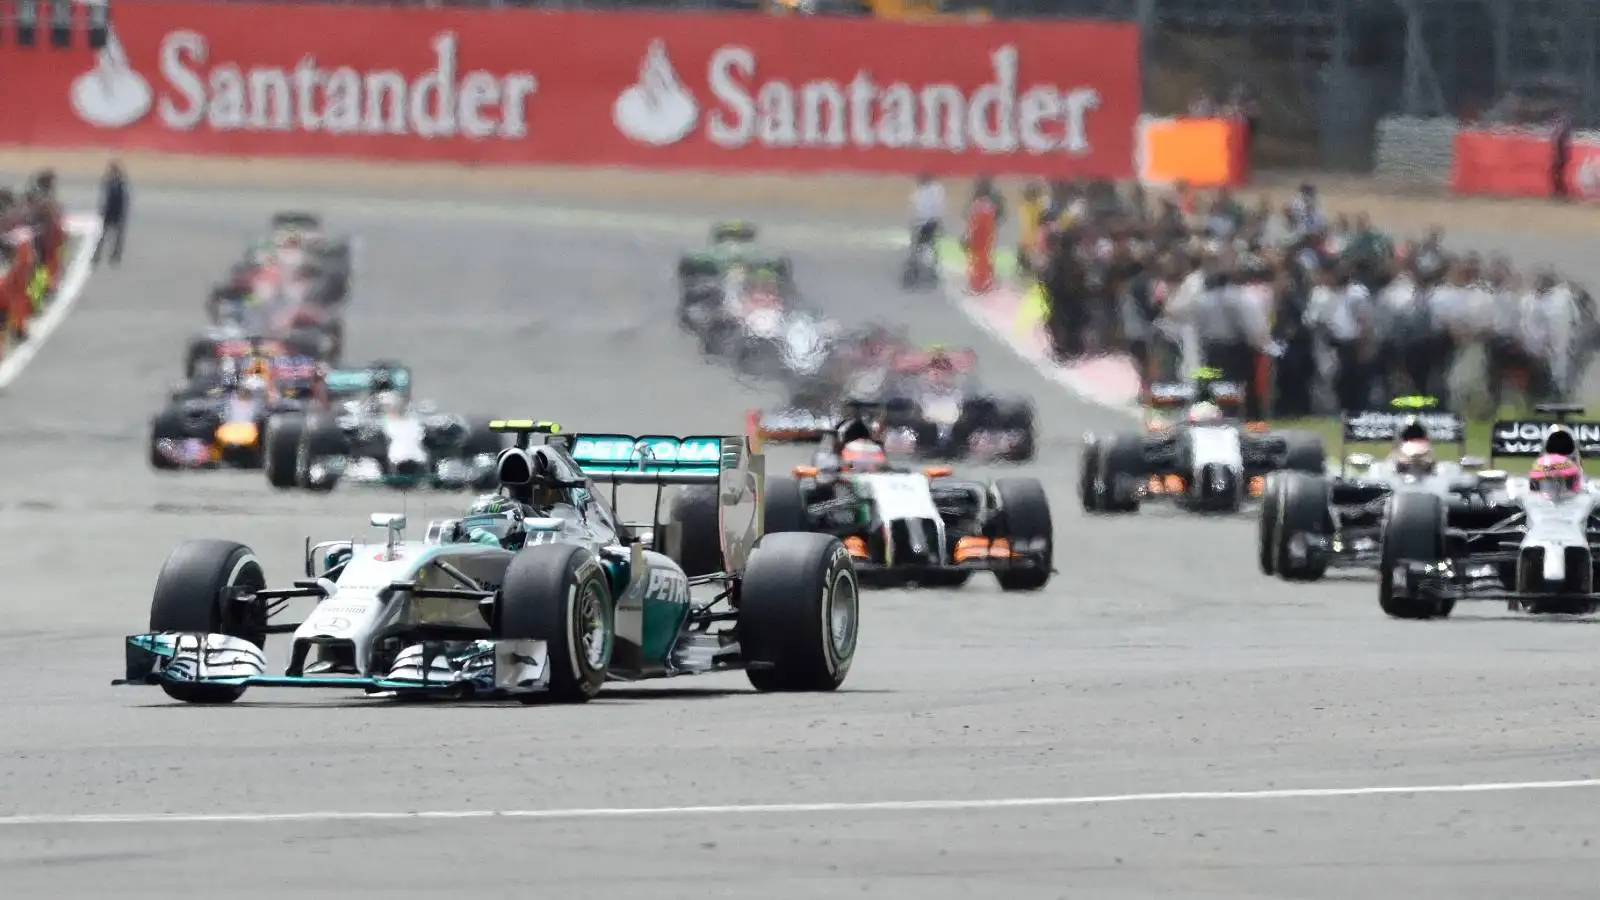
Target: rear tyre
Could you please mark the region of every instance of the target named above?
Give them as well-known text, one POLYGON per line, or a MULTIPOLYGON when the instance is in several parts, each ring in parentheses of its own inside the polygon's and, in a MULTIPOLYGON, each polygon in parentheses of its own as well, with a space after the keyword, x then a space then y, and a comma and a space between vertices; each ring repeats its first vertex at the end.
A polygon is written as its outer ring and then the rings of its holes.
POLYGON ((160 440, 183 441, 187 432, 184 420, 181 414, 172 410, 166 410, 156 415, 152 420, 149 444, 149 462, 154 469, 167 471, 179 469, 179 464, 163 455, 158 448, 160 440))
POLYGON ((1041 590, 1051 578, 1053 567, 1053 525, 1047 496, 1041 482, 1033 477, 998 478, 992 485, 999 509, 997 517, 998 535, 1006 537, 1015 553, 1018 547, 1038 559, 1037 567, 996 570, 997 581, 1004 592, 1041 590))
POLYGON ((209 338, 197 338, 190 341, 186 351, 185 360, 185 376, 190 379, 194 378, 204 369, 211 365, 215 357, 216 347, 215 342, 209 338))
POLYGON ((1100 511, 1111 513, 1132 513, 1140 510, 1140 498, 1135 487, 1146 475, 1143 438, 1136 434, 1121 434, 1113 437, 1110 443, 1102 444, 1099 463, 1100 478, 1103 488, 1100 511))
MULTIPOLYGON (((244 639, 259 647, 264 647, 266 622, 260 608, 229 601, 225 596, 229 588, 265 589, 265 574, 251 549, 235 542, 220 540, 194 540, 179 545, 168 557, 158 576, 151 603, 149 631, 228 635, 244 639)), ((162 691, 177 701, 194 704, 224 704, 236 701, 245 691, 244 687, 226 685, 162 682, 162 691)))
POLYGON ((1079 488, 1079 496, 1082 509, 1086 512, 1101 512, 1101 493, 1097 488, 1100 457, 1100 446, 1096 441, 1086 441, 1080 457, 1079 488))
POLYGON ((1276 575, 1278 549, 1276 543, 1276 529, 1281 507, 1282 480, 1280 476, 1269 476, 1267 489, 1263 491, 1258 520, 1258 562, 1262 574, 1269 576, 1276 575))
POLYGON ((1454 600, 1411 596, 1403 585, 1397 590, 1394 581, 1394 570, 1407 561, 1437 562, 1445 557, 1446 511, 1440 498, 1430 494, 1399 492, 1392 496, 1383 532, 1379 576, 1379 603, 1384 612, 1391 617, 1417 620, 1448 617, 1453 610, 1454 600))
POLYGON ((332 491, 337 479, 331 477, 318 480, 311 479, 311 467, 318 460, 333 457, 347 457, 352 450, 349 439, 334 420, 321 417, 314 417, 306 420, 303 428, 300 449, 297 455, 296 474, 297 483, 306 489, 318 492, 332 491))
POLYGON ((272 487, 282 490, 297 488, 298 458, 305 427, 305 419, 298 415, 279 415, 268 419, 264 440, 264 471, 268 482, 272 487))
POLYGON ((1327 455, 1322 436, 1313 433, 1290 431, 1283 434, 1286 444, 1286 451, 1284 468, 1288 470, 1318 474, 1326 473, 1327 455))
POLYGON ((1329 536, 1332 530, 1327 483, 1321 476, 1296 471, 1281 473, 1278 477, 1281 488, 1278 503, 1278 515, 1274 541, 1277 551, 1276 569, 1280 577, 1288 581, 1316 582, 1325 576, 1329 562, 1324 555, 1307 552, 1296 554, 1293 543, 1298 535, 1329 536))
POLYGON ((615 639, 615 610, 604 569, 588 550, 575 544, 543 544, 524 549, 513 558, 506 571, 497 610, 495 628, 499 637, 509 640, 540 640, 546 642, 549 677, 548 692, 518 696, 521 702, 585 703, 596 696, 605 682, 615 639))
POLYGON ((799 481, 792 478, 769 478, 765 486, 763 533, 806 532, 810 530, 806 512, 806 506, 799 481))
POLYGON ((856 649, 859 614, 859 585, 849 553, 835 537, 819 534, 778 533, 764 536, 752 553, 741 586, 737 628, 748 681, 759 691, 831 691, 838 688, 847 676, 856 649))
POLYGON ((676 546, 669 548, 669 554, 683 569, 686 576, 692 578, 724 571, 719 500, 719 490, 716 486, 704 485, 684 489, 672 501, 670 519, 677 527, 676 546))

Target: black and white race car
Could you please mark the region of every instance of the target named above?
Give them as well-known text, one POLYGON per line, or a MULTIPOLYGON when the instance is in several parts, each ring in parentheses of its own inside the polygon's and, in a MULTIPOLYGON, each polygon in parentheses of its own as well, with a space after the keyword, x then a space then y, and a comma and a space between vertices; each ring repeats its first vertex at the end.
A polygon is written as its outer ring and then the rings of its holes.
POLYGON ((1465 456, 1465 421, 1448 412, 1402 412, 1366 411, 1343 416, 1343 442, 1390 441, 1394 447, 1382 460, 1365 453, 1341 454, 1341 472, 1327 475, 1304 472, 1284 472, 1273 478, 1261 502, 1258 531, 1259 563, 1262 572, 1295 582, 1321 579, 1329 569, 1374 569, 1379 566, 1382 532, 1395 492, 1421 492, 1444 498, 1448 502, 1469 502, 1480 493, 1484 460, 1465 456), (1459 451, 1457 460, 1435 460, 1434 446, 1454 443, 1459 451))
POLYGON ((1133 513, 1146 502, 1169 501, 1185 511, 1231 513, 1264 494, 1268 475, 1288 470, 1319 474, 1326 470, 1326 451, 1319 435, 1294 431, 1273 432, 1266 423, 1242 421, 1231 412, 1242 400, 1242 387, 1203 375, 1191 382, 1153 384, 1147 392, 1144 430, 1103 435, 1087 433, 1082 456, 1079 490, 1084 511, 1096 513, 1133 513), (1182 410, 1176 418, 1165 414, 1164 410, 1182 410))
POLYGON ((1600 452, 1600 422, 1567 422, 1567 416, 1583 413, 1579 407, 1552 405, 1537 408, 1557 420, 1496 422, 1491 437, 1491 466, 1496 457, 1564 456, 1570 474, 1512 477, 1497 468, 1481 471, 1481 488, 1469 499, 1443 497, 1430 492, 1404 492, 1393 495, 1380 545, 1378 597, 1382 611, 1394 618, 1427 619, 1448 617, 1459 601, 1489 600, 1535 614, 1591 614, 1600 609, 1596 562, 1600 539, 1600 490, 1581 473, 1582 458, 1600 452))
POLYGON ((764 503, 766 533, 801 531, 827 533, 839 537, 853 558, 863 583, 892 586, 954 587, 964 585, 975 571, 992 571, 1003 591, 1034 591, 1046 586, 1053 572, 1053 526, 1046 492, 1038 479, 1013 477, 982 481, 959 478, 946 466, 915 468, 892 464, 869 423, 852 417, 822 435, 810 465, 794 467, 791 477, 767 478, 764 503), (864 447, 869 463, 853 457, 854 447, 864 447))

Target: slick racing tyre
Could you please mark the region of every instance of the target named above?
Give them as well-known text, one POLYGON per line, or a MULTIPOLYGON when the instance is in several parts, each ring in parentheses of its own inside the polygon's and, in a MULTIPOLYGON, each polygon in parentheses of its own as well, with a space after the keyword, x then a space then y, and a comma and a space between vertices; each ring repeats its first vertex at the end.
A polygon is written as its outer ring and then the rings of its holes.
MULTIPOLYGON (((230 635, 264 648, 266 621, 264 606, 234 602, 227 596, 230 588, 265 589, 265 575, 252 550, 244 545, 224 540, 192 540, 179 545, 168 557, 158 576, 151 603, 149 631, 230 635)), ((175 700, 195 704, 225 704, 235 701, 245 692, 245 687, 228 685, 161 682, 162 690, 175 700)))
POLYGON ((272 417, 268 420, 264 440, 264 469, 268 483, 273 487, 282 490, 292 489, 298 486, 298 460, 306 422, 303 416, 287 414, 272 417))
POLYGON ((669 520, 676 525, 675 546, 668 546, 668 555, 681 566, 686 576, 691 578, 725 571, 722 547, 722 529, 719 500, 719 488, 713 485, 688 487, 673 498, 669 520))
POLYGON ((1038 567, 995 570, 998 583, 1004 592, 1041 590, 1051 578, 1053 567, 1053 526, 1047 496, 1040 480, 1029 477, 995 479, 993 489, 999 510, 993 536, 1007 538, 1013 548, 1021 548, 1039 557, 1038 567))
POLYGON ((209 338, 202 337, 191 340, 186 349, 184 370, 186 378, 191 379, 215 367, 216 342, 209 338))
POLYGON ((1317 581, 1325 576, 1328 566, 1327 556, 1296 551, 1295 542, 1303 535, 1327 537, 1333 533, 1327 483, 1323 477, 1302 472, 1282 472, 1276 477, 1278 514, 1273 541, 1277 553, 1275 569, 1280 577, 1287 581, 1317 581))
POLYGON ((792 478, 768 478, 765 487, 763 533, 768 534, 788 532, 805 532, 810 530, 807 517, 805 501, 799 481, 792 478))
POLYGON ((1411 596, 1404 585, 1395 585, 1394 570, 1406 561, 1437 561, 1444 558, 1446 511, 1441 498, 1427 493, 1398 492, 1392 496, 1383 530, 1378 585, 1380 607, 1390 617, 1406 619, 1428 619, 1448 617, 1453 610, 1454 599, 1411 596))
POLYGON ((758 691, 832 691, 840 686, 848 674, 856 647, 859 616, 859 583, 848 551, 831 535, 782 533, 764 536, 751 555, 741 586, 737 628, 748 680, 758 691))
POLYGON ((1136 434, 1118 434, 1109 441, 1100 445, 1100 480, 1105 488, 1097 511, 1111 513, 1134 513, 1139 511, 1141 505, 1137 485, 1146 475, 1143 437, 1136 434))
POLYGON ((1080 456, 1079 493, 1081 507, 1086 512, 1100 512, 1101 492, 1097 487, 1099 468, 1100 447, 1097 441, 1089 440, 1085 444, 1080 456))
POLYGON ((149 458, 151 466, 158 470, 166 471, 179 469, 179 464, 161 453, 159 449, 159 443, 164 440, 179 441, 186 439, 188 431, 184 418, 181 413, 175 410, 165 410, 155 416, 152 422, 149 443, 149 458))
POLYGON ((306 489, 319 492, 332 491, 337 479, 331 477, 315 481, 311 476, 311 468, 319 460, 335 457, 347 457, 351 451, 350 441, 334 420, 319 416, 305 419, 296 465, 296 483, 306 489))
POLYGON ((1286 446, 1284 469, 1295 471, 1319 474, 1326 473, 1327 453, 1322 437, 1314 433, 1295 431, 1288 431, 1283 434, 1286 446))
POLYGON ((1281 476, 1268 476, 1266 489, 1263 493, 1258 520, 1258 562, 1262 574, 1271 576, 1276 574, 1278 550, 1276 543, 1276 530, 1281 502, 1281 476))
POLYGON ((547 643, 549 678, 547 693, 518 695, 521 702, 585 703, 598 694, 606 679, 615 640, 615 608, 604 569, 588 550, 576 544, 535 544, 517 553, 507 568, 494 616, 496 635, 505 640, 539 640, 547 643))

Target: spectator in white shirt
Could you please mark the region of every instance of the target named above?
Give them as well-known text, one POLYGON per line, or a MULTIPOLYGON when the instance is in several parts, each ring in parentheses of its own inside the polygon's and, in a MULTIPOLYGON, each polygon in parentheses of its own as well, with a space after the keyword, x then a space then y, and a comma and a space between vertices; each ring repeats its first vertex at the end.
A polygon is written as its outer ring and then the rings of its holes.
POLYGON ((937 241, 942 231, 942 224, 946 214, 946 194, 942 185, 930 175, 921 175, 910 197, 911 235, 911 251, 913 255, 937 241))
POLYGON ((1320 329, 1333 351, 1336 359, 1335 391, 1341 408, 1346 411, 1356 411, 1366 408, 1371 380, 1365 343, 1372 318, 1371 295, 1364 286, 1351 280, 1335 267, 1329 266, 1318 272, 1317 286, 1313 288, 1305 315, 1308 324, 1320 329))

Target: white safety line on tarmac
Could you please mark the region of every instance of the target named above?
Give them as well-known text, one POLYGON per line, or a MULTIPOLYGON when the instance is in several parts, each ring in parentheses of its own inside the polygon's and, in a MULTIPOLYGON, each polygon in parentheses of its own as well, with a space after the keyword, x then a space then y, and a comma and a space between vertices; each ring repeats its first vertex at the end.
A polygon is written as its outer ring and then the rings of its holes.
POLYGON ((55 297, 43 314, 29 323, 29 337, 0 362, 0 390, 8 387, 32 361, 39 351, 65 320, 84 292, 93 270, 92 257, 102 229, 102 223, 97 216, 72 216, 67 219, 67 231, 78 239, 77 252, 67 264, 55 297))
POLYGON ((1467 784, 1140 793, 1062 797, 755 804, 655 807, 359 812, 319 811, 278 813, 13 815, 0 817, 0 826, 64 826, 126 824, 249 824, 427 820, 518 819, 535 820, 578 820, 763 815, 949 812, 1057 808, 1079 806, 1292 800, 1526 792, 1600 787, 1600 778, 1553 781, 1472 783, 1467 784))

